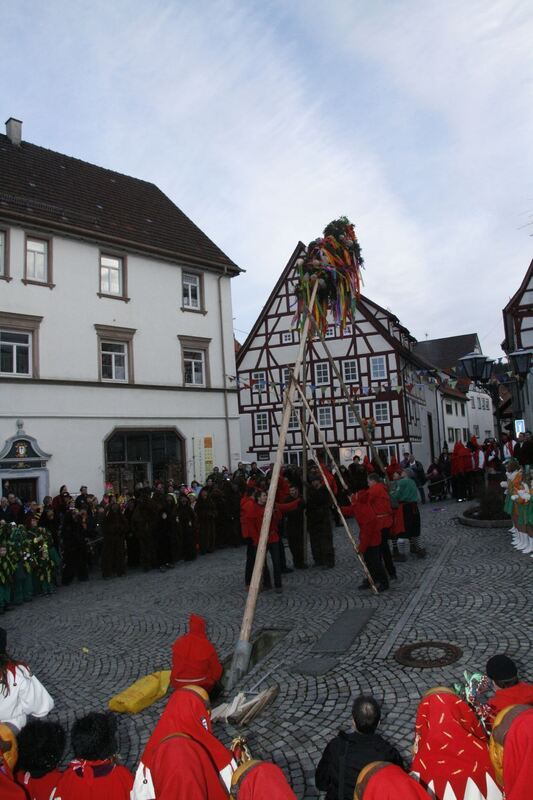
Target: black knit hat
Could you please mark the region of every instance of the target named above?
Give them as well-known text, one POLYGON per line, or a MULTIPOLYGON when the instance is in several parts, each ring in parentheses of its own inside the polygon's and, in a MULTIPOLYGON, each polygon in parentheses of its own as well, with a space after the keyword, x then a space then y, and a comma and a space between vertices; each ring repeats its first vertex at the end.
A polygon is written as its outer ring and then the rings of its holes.
POLYGON ((4 654, 6 652, 7 642, 7 634, 6 630, 0 627, 0 654, 4 654))
POLYGON ((497 682, 509 680, 517 677, 517 669, 516 665, 511 658, 503 654, 498 654, 489 659, 486 666, 486 673, 488 677, 497 682))

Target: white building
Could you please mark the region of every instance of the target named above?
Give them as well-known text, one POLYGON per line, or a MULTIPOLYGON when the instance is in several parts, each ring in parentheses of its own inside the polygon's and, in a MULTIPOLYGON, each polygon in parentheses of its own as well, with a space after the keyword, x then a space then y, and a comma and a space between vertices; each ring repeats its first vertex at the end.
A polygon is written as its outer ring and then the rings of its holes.
POLYGON ((416 353, 441 371, 451 384, 440 391, 440 400, 439 415, 440 419, 439 434, 442 441, 442 447, 447 446, 451 451, 455 442, 460 441, 464 443, 474 434, 481 444, 486 438, 495 436, 493 400, 488 392, 461 376, 458 366, 460 358, 472 352, 482 353, 479 339, 476 333, 472 333, 418 342, 415 348, 416 353))
POLYGON ((7 122, 7 136, 0 135, 0 471, 3 490, 7 479, 22 497, 43 497, 65 483, 74 493, 83 483, 100 496, 107 480, 118 489, 131 488, 137 481, 171 477, 180 482, 201 479, 214 463, 230 465, 240 458, 240 438, 236 391, 227 378, 235 373, 230 280, 240 269, 154 185, 21 141, 21 123, 12 119, 7 122))

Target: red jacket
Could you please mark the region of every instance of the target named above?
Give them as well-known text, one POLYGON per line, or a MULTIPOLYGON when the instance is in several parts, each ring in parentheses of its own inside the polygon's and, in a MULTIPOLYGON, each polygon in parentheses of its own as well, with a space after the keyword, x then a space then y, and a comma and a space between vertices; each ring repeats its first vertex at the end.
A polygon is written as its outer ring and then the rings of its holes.
MULTIPOLYGON (((262 524, 265 510, 265 506, 260 505, 254 501, 253 515, 251 519, 251 537, 254 545, 257 546, 259 541, 262 524)), ((279 541, 278 527, 280 518, 280 512, 274 508, 271 519, 268 540, 268 544, 269 544, 279 541)))
POLYGON ((493 697, 489 698, 488 704, 495 716, 506 707, 513 705, 533 705, 533 685, 524 682, 520 682, 515 685, 504 689, 498 688, 493 697))
POLYGON ((380 529, 388 528, 392 528, 393 524, 393 518, 392 509, 389 492, 384 484, 380 483, 370 483, 368 491, 369 503, 377 517, 380 529))
POLYGON ((19 771, 15 775, 17 783, 25 788, 27 795, 30 800, 49 800, 52 791, 57 785, 62 775, 60 769, 55 769, 39 778, 32 778, 29 772, 19 771))
POLYGON ((381 531, 377 517, 369 502, 368 490, 362 490, 352 497, 352 505, 341 507, 342 512, 345 517, 355 517, 360 529, 359 534, 359 551, 364 554, 369 547, 381 545, 381 531))
POLYGON ((241 533, 242 539, 252 538, 254 511, 255 502, 253 496, 248 496, 244 495, 240 501, 240 513, 241 533))
POLYGON ((60 778, 55 789, 55 795, 62 800, 129 800, 131 790, 133 786, 133 775, 125 766, 114 764, 110 758, 103 761, 72 761, 60 778))
POLYGON ((188 684, 198 685, 210 692, 222 675, 223 669, 220 663, 215 647, 207 638, 205 620, 199 616, 191 613, 189 621, 189 633, 178 638, 172 647, 172 668, 170 680, 170 685, 174 688, 179 688, 188 684))
POLYGON ((223 800, 227 800, 228 796, 216 767, 206 748, 189 736, 177 736, 170 734, 169 738, 162 741, 155 751, 151 773, 154 786, 158 800, 223 800))

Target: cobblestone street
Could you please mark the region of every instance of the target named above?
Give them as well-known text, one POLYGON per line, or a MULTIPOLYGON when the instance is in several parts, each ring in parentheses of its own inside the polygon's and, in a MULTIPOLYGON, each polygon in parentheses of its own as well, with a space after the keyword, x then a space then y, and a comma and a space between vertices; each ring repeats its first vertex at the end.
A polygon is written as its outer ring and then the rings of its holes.
MULTIPOLYGON (((253 754, 273 759, 286 771, 299 798, 319 797, 314 787, 314 768, 328 739, 342 726, 349 726, 350 698, 360 692, 371 692, 384 704, 381 731, 406 753, 413 739, 414 717, 419 695, 429 687, 459 680, 464 669, 482 668, 490 654, 506 651, 516 660, 525 678, 533 679, 530 651, 533 634, 532 559, 512 549, 507 530, 480 530, 460 526, 455 517, 464 508, 450 502, 422 506, 424 544, 429 558, 398 565, 399 577, 387 594, 377 597, 356 590, 362 576, 341 527, 334 533, 338 565, 331 572, 310 569, 285 576, 283 595, 265 591, 259 598, 255 629, 276 628, 287 630, 285 636, 250 673, 245 685, 251 686, 265 673, 274 670, 261 687, 277 684, 280 690, 276 702, 255 719, 247 733, 253 754), (294 666, 310 655, 316 642, 344 610, 369 607, 375 612, 349 650, 335 657, 329 671, 321 675, 300 674, 294 666), (399 645, 420 639, 437 639, 457 644, 464 652, 456 664, 437 670, 404 668, 392 658, 399 645)), ((69 726, 76 715, 105 708, 110 697, 144 674, 170 666, 170 648, 177 635, 184 630, 191 610, 207 617, 209 634, 223 658, 229 656, 239 633, 245 597, 243 582, 245 548, 211 554, 164 573, 135 574, 105 582, 94 573, 89 583, 61 589, 51 599, 41 598, 2 617, 11 652, 29 663, 56 700, 56 715, 69 726)), ((133 767, 165 701, 138 715, 120 718, 121 752, 127 765, 133 767)), ((229 745, 234 729, 217 725, 218 736, 229 745)))

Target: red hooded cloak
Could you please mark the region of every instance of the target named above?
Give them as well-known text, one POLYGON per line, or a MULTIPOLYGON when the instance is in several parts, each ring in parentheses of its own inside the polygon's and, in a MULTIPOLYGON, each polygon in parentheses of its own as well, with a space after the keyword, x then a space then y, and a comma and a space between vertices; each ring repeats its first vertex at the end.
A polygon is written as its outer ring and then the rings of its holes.
POLYGON ((415 748, 416 752, 412 764, 412 771, 420 775, 420 782, 425 786, 429 785, 435 795, 436 800, 442 800, 448 783, 458 798, 463 798, 469 778, 473 781, 483 795, 487 796, 487 774, 495 781, 495 776, 489 754, 487 739, 480 722, 471 707, 450 689, 439 687, 427 693, 423 698, 418 708, 415 727, 416 733, 415 748))
POLYGON ((222 675, 223 670, 214 647, 207 637, 205 620, 200 616, 191 613, 189 620, 189 632, 177 639, 172 648, 172 670, 170 680, 170 685, 175 688, 190 684, 201 686, 209 693, 222 675))

